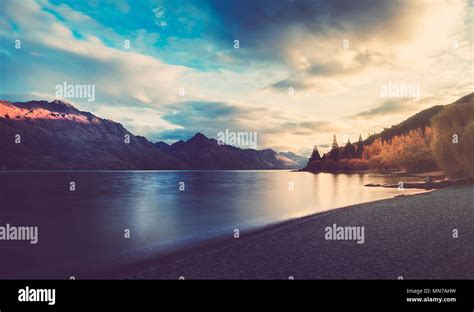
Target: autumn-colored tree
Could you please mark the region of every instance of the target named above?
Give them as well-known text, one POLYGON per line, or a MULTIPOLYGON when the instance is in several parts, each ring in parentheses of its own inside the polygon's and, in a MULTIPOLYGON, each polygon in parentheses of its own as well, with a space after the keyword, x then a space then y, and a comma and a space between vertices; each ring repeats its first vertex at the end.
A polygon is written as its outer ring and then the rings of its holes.
POLYGON ((465 101, 452 104, 444 108, 445 109, 432 119, 434 131, 434 138, 432 146, 435 156, 440 166, 449 174, 456 176, 474 175, 474 97, 471 93, 471 97, 464 97, 465 101))
POLYGON ((368 169, 368 161, 366 160, 355 158, 348 160, 348 162, 347 164, 351 171, 363 171, 368 169))
POLYGON ((375 140, 372 144, 365 146, 362 154, 362 158, 368 161, 368 165, 370 169, 376 169, 384 171, 400 170, 415 171, 425 171, 434 169, 438 166, 431 150, 430 145, 432 141, 433 133, 431 128, 427 127, 423 129, 410 130, 407 134, 395 136, 388 142, 380 139, 375 140))
POLYGON ((362 152, 362 158, 366 160, 367 160, 375 156, 380 154, 382 150, 382 142, 380 139, 376 139, 373 143, 369 145, 365 145, 362 152))

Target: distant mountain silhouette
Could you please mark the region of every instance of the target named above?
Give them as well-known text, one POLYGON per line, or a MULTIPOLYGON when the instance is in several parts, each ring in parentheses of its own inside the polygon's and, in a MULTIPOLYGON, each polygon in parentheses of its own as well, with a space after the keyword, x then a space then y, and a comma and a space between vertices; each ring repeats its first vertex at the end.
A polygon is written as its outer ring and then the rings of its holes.
POLYGON ((187 141, 179 141, 171 145, 161 142, 153 144, 143 137, 133 135, 120 124, 110 120, 100 118, 88 112, 80 111, 70 104, 62 101, 34 101, 13 103, 0 100, 0 169, 13 170, 60 170, 153 169, 290 169, 302 167, 298 161, 298 155, 290 154, 286 156, 269 149, 264 150, 242 149, 233 146, 219 145, 215 139, 209 139, 200 132, 187 141))
POLYGON ((182 161, 188 169, 291 169, 302 168, 301 163, 286 156, 282 153, 278 153, 270 149, 261 150, 247 149, 242 149, 228 145, 219 145, 217 140, 207 137, 200 133, 198 133, 187 141, 179 141, 170 145, 163 142, 158 142, 154 145, 163 152, 182 161))
POLYGON ((305 156, 298 155, 292 152, 279 152, 279 154, 290 159, 294 161, 297 168, 303 168, 307 163, 309 159, 308 157, 303 157, 305 156))

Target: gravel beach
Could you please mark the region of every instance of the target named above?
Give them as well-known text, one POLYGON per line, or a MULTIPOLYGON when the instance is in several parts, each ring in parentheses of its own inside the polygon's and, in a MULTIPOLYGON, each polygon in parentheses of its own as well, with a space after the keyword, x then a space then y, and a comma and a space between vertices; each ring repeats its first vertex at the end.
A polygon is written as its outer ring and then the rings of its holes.
POLYGON ((405 196, 347 207, 292 220, 251 233, 241 232, 238 239, 232 238, 183 252, 157 258, 128 268, 126 275, 112 276, 113 278, 154 279, 228 279, 326 279, 474 279, 474 185, 447 188, 411 196, 405 196), (336 226, 353 226, 364 227, 364 243, 359 243, 355 240, 325 240, 326 228, 336 226))

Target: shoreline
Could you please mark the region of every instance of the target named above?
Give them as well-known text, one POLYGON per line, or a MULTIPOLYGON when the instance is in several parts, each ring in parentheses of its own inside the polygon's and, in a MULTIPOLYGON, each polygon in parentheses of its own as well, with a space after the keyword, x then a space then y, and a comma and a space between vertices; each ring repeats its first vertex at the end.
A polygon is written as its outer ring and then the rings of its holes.
POLYGON ((447 179, 429 182, 403 182, 403 184, 374 184, 372 183, 366 184, 363 186, 370 187, 396 188, 422 189, 431 190, 445 188, 451 186, 456 186, 474 184, 474 178, 470 177, 466 177, 460 178, 447 179))
POLYGON ((371 183, 363 185, 367 187, 402 188, 413 189, 421 189, 430 190, 462 185, 474 184, 474 177, 470 176, 467 176, 455 178, 449 178, 442 170, 426 172, 407 172, 403 171, 389 172, 386 173, 374 170, 352 171, 311 171, 302 169, 293 172, 306 172, 314 174, 324 173, 337 174, 379 174, 383 176, 388 176, 404 178, 419 178, 422 180, 427 177, 431 180, 428 182, 408 182, 400 181, 399 183, 393 184, 377 184, 371 183), (403 182, 403 186, 400 185, 400 182, 403 182))
POLYGON ((109 272, 102 278, 137 279, 178 279, 181 275, 186 279, 286 279, 291 275, 296 279, 396 279, 400 276, 408 279, 428 278, 432 279, 441 278, 461 279, 474 277, 474 246, 469 244, 468 233, 472 234, 474 191, 472 184, 417 194, 397 197, 343 207, 266 226, 240 234, 240 239, 228 238, 213 239, 191 248, 166 255, 153 257, 109 272), (333 224, 353 226, 360 225, 366 228, 366 243, 359 245, 353 241, 328 241, 324 239, 324 228, 333 224), (444 257, 446 252, 458 256, 448 262, 444 257), (456 227, 461 234, 458 238, 453 238, 451 231, 456 227), (439 235, 443 232, 441 240, 436 241, 435 237, 439 235), (456 214, 445 210, 455 210, 456 214), (433 231, 426 232, 427 227, 433 231))

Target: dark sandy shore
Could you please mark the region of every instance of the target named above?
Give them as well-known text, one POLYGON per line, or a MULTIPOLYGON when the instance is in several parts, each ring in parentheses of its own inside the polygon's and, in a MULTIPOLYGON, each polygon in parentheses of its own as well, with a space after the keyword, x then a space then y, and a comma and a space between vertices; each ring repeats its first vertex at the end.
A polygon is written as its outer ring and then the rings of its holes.
POLYGON ((181 275, 186 279, 286 279, 291 276, 297 279, 396 279, 401 276, 405 279, 474 279, 474 185, 452 187, 418 195, 406 196, 343 208, 290 221, 252 233, 241 233, 240 239, 230 239, 193 250, 151 260, 139 266, 130 267, 127 274, 112 277, 147 279, 178 279, 181 275), (355 241, 325 240, 325 227, 334 225, 342 226, 365 226, 365 244, 359 244, 355 241), (453 229, 458 229, 459 238, 453 238, 453 229))

